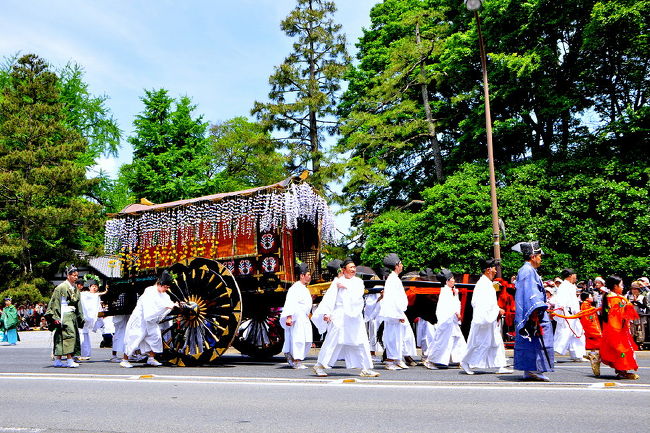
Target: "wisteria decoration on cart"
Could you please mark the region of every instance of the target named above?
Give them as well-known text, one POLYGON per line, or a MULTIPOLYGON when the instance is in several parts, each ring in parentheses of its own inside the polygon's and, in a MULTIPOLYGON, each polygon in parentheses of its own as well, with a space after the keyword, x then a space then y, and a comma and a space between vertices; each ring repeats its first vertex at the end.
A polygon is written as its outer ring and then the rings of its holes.
POLYGON ((117 214, 105 223, 105 249, 107 254, 128 254, 154 248, 161 248, 181 242, 187 245, 194 245, 194 249, 209 248, 201 245, 206 239, 211 241, 211 248, 215 248, 217 239, 234 238, 257 230, 261 233, 277 230, 296 230, 300 220, 308 221, 320 230, 321 239, 325 242, 332 242, 335 236, 334 217, 325 200, 315 192, 311 186, 305 182, 292 181, 285 187, 273 186, 256 190, 252 193, 237 195, 227 195, 216 200, 194 200, 190 203, 169 207, 163 207, 150 210, 142 209, 133 213, 117 214))

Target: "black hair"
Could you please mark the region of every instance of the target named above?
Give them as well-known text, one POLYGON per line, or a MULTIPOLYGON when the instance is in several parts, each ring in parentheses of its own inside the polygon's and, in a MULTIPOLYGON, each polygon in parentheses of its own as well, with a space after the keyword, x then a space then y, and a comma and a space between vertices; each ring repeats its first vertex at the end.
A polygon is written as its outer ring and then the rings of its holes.
POLYGON ((606 278, 605 283, 606 287, 611 291, 613 292, 614 287, 622 282, 622 278, 616 275, 611 275, 606 278))
POLYGON ((568 268, 561 271, 561 278, 564 280, 568 278, 570 276, 577 273, 572 269, 568 268))
POLYGON ((580 298, 582 302, 586 301, 591 294, 591 293, 587 291, 583 291, 585 292, 580 293, 580 298))
POLYGON ((614 287, 622 282, 622 278, 616 275, 609 275, 605 281, 605 285, 610 292, 605 294, 604 295, 602 301, 602 307, 601 316, 602 322, 608 322, 608 315, 609 311, 608 296, 613 293, 614 287))

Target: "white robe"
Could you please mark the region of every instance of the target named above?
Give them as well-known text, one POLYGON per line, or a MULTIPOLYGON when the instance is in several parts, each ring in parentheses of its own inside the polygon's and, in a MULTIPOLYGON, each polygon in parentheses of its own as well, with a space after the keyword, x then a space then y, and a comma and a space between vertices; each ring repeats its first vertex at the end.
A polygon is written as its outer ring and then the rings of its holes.
POLYGON ((397 274, 394 270, 386 279, 386 283, 384 287, 384 297, 379 303, 379 311, 378 318, 380 322, 384 322, 384 329, 383 340, 387 358, 392 359, 401 360, 404 356, 403 351, 406 334, 406 329, 408 326, 408 321, 404 312, 408 306, 408 301, 402 282, 397 274))
MULTIPOLYGON (((408 300, 402 283, 397 273, 393 271, 386 279, 383 298, 380 302, 378 317, 379 320, 384 323, 383 340, 387 358, 395 360, 402 360, 404 356, 415 356, 411 353, 410 347, 407 348, 407 338, 413 336, 413 333, 404 311, 408 308, 408 300), (404 354, 406 348, 409 353, 404 354)), ((413 338, 413 345, 415 345, 415 339, 413 338)))
POLYGON ((327 332, 325 339, 320 350, 317 363, 328 369, 339 359, 344 359, 347 368, 354 368, 371 369, 373 365, 370 354, 369 343, 363 316, 364 301, 363 297, 365 288, 362 280, 357 277, 348 278, 338 277, 333 280, 313 316, 312 320, 321 334, 327 332), (325 322, 324 316, 329 315, 330 323, 325 322), (338 289, 338 283, 342 283, 346 287, 338 289))
MULTIPOLYGON (((579 319, 564 319, 559 317, 555 317, 557 324, 554 335, 554 349, 556 353, 564 355, 568 352, 571 357, 576 359, 581 358, 586 354, 586 342, 583 329, 579 319)), ((563 315, 574 315, 580 311, 579 299, 576 295, 576 286, 565 279, 558 288, 555 297, 555 309, 563 308, 564 309, 557 312, 563 315)))
POLYGON ((377 332, 380 325, 380 322, 377 317, 378 316, 380 303, 378 301, 380 294, 378 293, 371 293, 365 296, 364 317, 369 337, 369 343, 371 352, 374 352, 378 350, 383 350, 377 338, 377 332))
POLYGON ((139 348, 141 353, 152 352, 160 353, 163 349, 161 334, 161 329, 158 322, 174 305, 167 293, 160 293, 155 285, 147 288, 139 298, 126 326, 124 341, 125 348, 124 353, 129 356, 133 354, 139 348))
POLYGON ((461 305, 457 295, 453 293, 452 288, 446 285, 441 287, 441 291, 436 309, 436 315, 438 320, 434 337, 430 347, 427 348, 428 353, 427 360, 432 363, 442 365, 447 365, 451 362, 460 362, 465 354, 466 348, 466 343, 459 326, 460 322, 456 315, 460 313, 461 305))
POLYGON ((492 282, 487 276, 482 275, 475 286, 472 299, 473 316, 470 331, 467 342, 467 352, 462 360, 472 368, 498 368, 507 366, 505 350, 498 318, 500 310, 497 300, 496 292, 492 282))
POLYGON ((100 297, 98 293, 92 293, 88 291, 82 291, 80 295, 81 304, 84 317, 84 322, 83 333, 88 333, 96 330, 95 326, 98 318, 98 314, 101 309, 100 297))
POLYGON ((435 337, 436 325, 420 317, 417 323, 416 331, 417 335, 418 343, 421 349, 423 359, 427 358, 429 353, 429 349, 435 337))
POLYGON ((90 334, 91 331, 96 332, 97 326, 101 327, 102 321, 98 320, 98 313, 101 308, 99 294, 86 291, 80 292, 80 302, 84 318, 84 325, 81 330, 81 357, 90 357, 92 353, 90 334))
POLYGON ((118 353, 124 353, 125 349, 124 338, 125 334, 126 326, 130 317, 129 315, 116 315, 112 317, 114 329, 112 351, 118 353))
POLYGON ((284 330, 284 343, 282 351, 285 353, 290 353, 295 360, 304 360, 310 350, 313 339, 312 332, 312 326, 309 317, 312 307, 312 298, 308 288, 299 281, 293 284, 288 290, 280 318, 280 323, 284 330), (290 327, 286 325, 287 316, 292 316, 292 323, 290 327))

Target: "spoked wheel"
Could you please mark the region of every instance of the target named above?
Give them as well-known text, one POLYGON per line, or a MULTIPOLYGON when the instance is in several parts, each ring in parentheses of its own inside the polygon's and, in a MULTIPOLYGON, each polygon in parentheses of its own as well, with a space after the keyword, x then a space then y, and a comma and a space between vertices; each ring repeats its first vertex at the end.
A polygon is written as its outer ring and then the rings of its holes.
POLYGON ((266 358, 271 357, 281 352, 284 342, 284 331, 280 324, 279 320, 281 312, 279 308, 260 307, 255 312, 246 311, 246 315, 240 324, 237 336, 233 342, 233 346, 243 354, 256 358, 266 358))
POLYGON ((213 361, 224 353, 232 342, 241 321, 241 294, 235 279, 226 267, 215 261, 199 258, 193 258, 173 265, 170 270, 174 277, 174 283, 168 292, 172 300, 180 302, 183 306, 180 311, 175 310, 161 322, 163 342, 166 356, 170 362, 180 366, 200 364, 213 361))

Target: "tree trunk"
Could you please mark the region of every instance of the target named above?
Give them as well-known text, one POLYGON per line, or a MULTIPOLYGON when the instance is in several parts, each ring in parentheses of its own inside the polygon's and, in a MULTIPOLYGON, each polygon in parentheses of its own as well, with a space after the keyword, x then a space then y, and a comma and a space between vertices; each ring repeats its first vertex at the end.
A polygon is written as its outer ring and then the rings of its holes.
MULTIPOLYGON (((442 155, 439 142, 437 138, 435 120, 433 118, 430 106, 427 86, 424 79, 424 74, 423 70, 424 66, 424 59, 420 59, 421 64, 420 73, 422 79, 420 84, 421 90, 422 100, 424 108, 431 146, 433 151, 435 176, 438 183, 443 183, 442 155)), ((416 23, 416 42, 419 47, 421 43, 419 23, 416 23)))
MULTIPOLYGON (((312 107, 309 108, 309 131, 310 149, 313 174, 317 175, 320 169, 320 151, 318 139, 318 127, 316 114, 316 110, 312 107)), ((316 62, 314 58, 314 44, 312 40, 310 43, 309 70, 309 96, 313 101, 318 84, 316 78, 316 62)), ((310 27, 309 32, 312 33, 312 24, 310 21, 310 27)), ((311 1, 309 8, 312 9, 311 1)), ((314 177, 318 180, 318 175, 314 177)))

